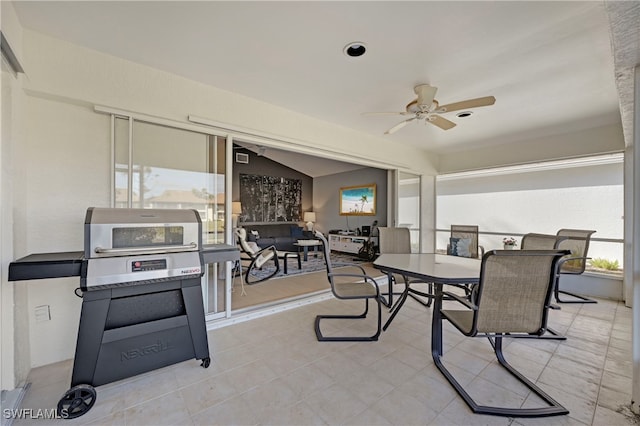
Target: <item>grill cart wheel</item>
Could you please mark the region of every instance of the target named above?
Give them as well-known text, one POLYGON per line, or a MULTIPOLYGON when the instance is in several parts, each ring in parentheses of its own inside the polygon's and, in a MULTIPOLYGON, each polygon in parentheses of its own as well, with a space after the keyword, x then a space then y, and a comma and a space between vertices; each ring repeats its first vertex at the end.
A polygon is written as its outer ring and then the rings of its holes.
POLYGON ((205 357, 207 358, 203 358, 202 361, 201 366, 204 368, 208 368, 210 365, 211 360, 210 357, 205 357))
POLYGON ((79 417, 83 415, 91 409, 96 400, 96 391, 92 386, 84 384, 80 384, 68 390, 59 401, 57 407, 57 412, 59 416, 67 419, 71 419, 79 417))

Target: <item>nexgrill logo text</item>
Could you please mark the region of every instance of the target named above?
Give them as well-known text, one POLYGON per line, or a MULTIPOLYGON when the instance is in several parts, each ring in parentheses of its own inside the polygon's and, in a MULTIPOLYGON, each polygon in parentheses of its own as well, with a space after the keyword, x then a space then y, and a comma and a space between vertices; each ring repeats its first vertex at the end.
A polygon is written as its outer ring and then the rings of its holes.
POLYGON ((144 346, 140 348, 136 348, 121 352, 121 362, 137 358, 151 354, 158 353, 172 349, 174 347, 168 342, 163 342, 159 340, 154 344, 144 346))
POLYGON ((68 418, 68 412, 65 408, 61 410, 60 414, 58 414, 56 409, 36 409, 24 408, 22 409, 3 409, 3 417, 6 419, 25 419, 34 420, 32 419, 40 420, 63 419, 68 418))

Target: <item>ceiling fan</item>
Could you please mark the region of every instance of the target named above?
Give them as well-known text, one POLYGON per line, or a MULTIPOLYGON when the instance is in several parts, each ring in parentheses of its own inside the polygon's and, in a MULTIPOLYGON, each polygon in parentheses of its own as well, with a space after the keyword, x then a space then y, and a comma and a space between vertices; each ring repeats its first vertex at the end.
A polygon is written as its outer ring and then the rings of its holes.
POLYGON ((407 105, 404 112, 381 112, 363 113, 366 115, 409 115, 411 117, 397 124, 385 132, 385 134, 391 134, 402 128, 412 121, 423 120, 436 126, 444 130, 448 130, 456 126, 457 124, 439 115, 444 113, 461 110, 493 105, 496 97, 490 96, 462 101, 440 106, 435 97, 438 88, 425 84, 414 86, 414 91, 418 97, 407 105))

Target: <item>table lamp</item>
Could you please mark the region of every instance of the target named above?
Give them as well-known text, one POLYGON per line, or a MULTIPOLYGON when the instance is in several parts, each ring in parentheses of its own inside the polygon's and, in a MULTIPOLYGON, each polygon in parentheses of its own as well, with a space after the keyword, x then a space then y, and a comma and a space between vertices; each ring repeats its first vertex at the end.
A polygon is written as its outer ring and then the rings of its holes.
POLYGON ((316 221, 316 217, 315 212, 305 212, 303 218, 303 222, 305 220, 308 231, 312 232, 313 230, 314 222, 316 221))
POLYGON ((232 202, 232 224, 234 228, 236 228, 238 224, 238 216, 242 213, 242 209, 241 202, 232 202))

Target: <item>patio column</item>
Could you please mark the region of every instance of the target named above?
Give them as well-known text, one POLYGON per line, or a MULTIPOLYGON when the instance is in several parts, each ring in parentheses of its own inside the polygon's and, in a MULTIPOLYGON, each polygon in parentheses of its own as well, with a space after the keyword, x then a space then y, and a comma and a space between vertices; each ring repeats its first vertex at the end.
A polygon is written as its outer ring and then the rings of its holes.
POLYGON ((629 174, 631 182, 624 187, 630 201, 625 211, 625 227, 631 231, 631 243, 627 245, 630 252, 624 259, 631 261, 630 267, 625 266, 625 279, 632 283, 633 302, 632 341, 632 361, 633 365, 632 376, 632 397, 631 408, 634 413, 640 414, 640 197, 638 193, 640 189, 640 65, 636 65, 634 72, 634 96, 633 141, 626 151, 625 158, 630 163, 631 169, 629 174))

